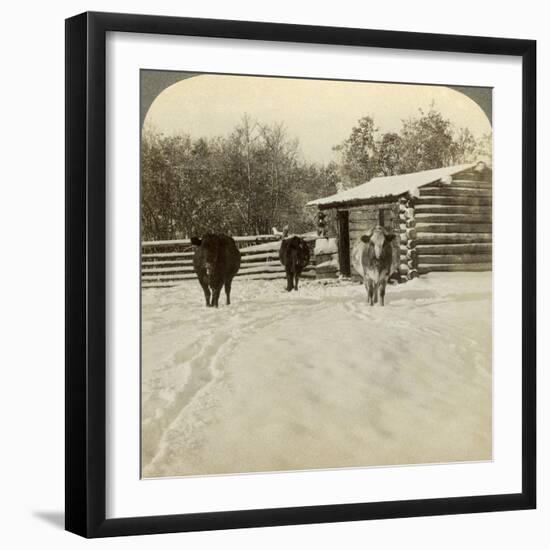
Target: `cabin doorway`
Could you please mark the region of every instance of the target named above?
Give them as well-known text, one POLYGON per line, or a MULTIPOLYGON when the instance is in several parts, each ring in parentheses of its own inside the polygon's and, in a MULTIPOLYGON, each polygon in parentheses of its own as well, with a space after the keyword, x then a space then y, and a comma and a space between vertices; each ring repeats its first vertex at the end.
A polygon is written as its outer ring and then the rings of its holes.
POLYGON ((351 277, 350 245, 349 224, 349 210, 339 210, 337 213, 338 249, 339 265, 341 275, 347 277, 351 277))

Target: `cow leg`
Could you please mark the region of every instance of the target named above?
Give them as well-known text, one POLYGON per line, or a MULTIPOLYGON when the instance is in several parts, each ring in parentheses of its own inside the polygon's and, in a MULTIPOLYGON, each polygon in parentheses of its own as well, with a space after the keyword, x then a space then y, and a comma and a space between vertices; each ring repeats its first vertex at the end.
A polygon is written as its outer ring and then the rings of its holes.
POLYGON ((294 277, 294 290, 296 290, 297 292, 298 289, 299 273, 296 273, 294 277))
POLYGON ((380 281, 380 291, 379 289, 380 295, 380 305, 383 306, 384 306, 385 291, 387 282, 387 279, 385 278, 380 281))
POLYGON ((230 297, 232 280, 231 279, 227 279, 225 282, 226 303, 228 305, 230 305, 230 297))
POLYGON ((203 283, 202 281, 199 281, 204 293, 206 304, 207 307, 211 307, 211 303, 210 300, 211 296, 211 292, 209 287, 207 283, 203 283))
POLYGON ((368 303, 373 306, 373 297, 374 285, 372 280, 368 279, 367 279, 365 283, 365 286, 367 291, 368 303))
POLYGON ((222 285, 219 286, 213 289, 212 294, 212 306, 217 308, 219 304, 219 296, 221 291, 221 287, 222 285))
MULTIPOLYGON (((379 283, 380 282, 377 282, 373 284, 373 299, 374 303, 378 303, 378 302, 379 283)), ((370 304, 373 305, 375 304, 370 304)))
POLYGON ((293 275, 291 271, 287 268, 286 272, 287 282, 287 286, 286 290, 289 292, 292 291, 293 287, 293 275))

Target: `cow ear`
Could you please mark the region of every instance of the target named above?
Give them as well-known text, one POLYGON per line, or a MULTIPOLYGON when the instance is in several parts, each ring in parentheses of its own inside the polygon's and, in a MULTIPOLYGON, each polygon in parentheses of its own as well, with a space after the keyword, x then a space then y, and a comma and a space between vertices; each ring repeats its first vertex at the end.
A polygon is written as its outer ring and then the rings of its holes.
POLYGON ((360 237, 361 241, 365 243, 369 243, 370 241, 370 235, 365 234, 360 237))
POLYGON ((202 242, 202 240, 200 238, 196 237, 192 237, 191 240, 191 244, 195 245, 196 246, 200 246, 202 242))
POLYGON ((385 240, 389 242, 393 241, 396 235, 397 234, 392 233, 385 235, 385 240))

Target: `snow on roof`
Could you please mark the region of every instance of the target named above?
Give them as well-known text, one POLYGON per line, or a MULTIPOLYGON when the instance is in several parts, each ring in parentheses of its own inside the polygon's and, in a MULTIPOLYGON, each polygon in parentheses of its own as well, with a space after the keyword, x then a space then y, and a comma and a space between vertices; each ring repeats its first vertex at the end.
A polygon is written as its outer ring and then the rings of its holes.
POLYGON ((365 183, 330 196, 314 200, 307 203, 307 206, 326 206, 334 204, 344 204, 366 199, 389 197, 396 197, 408 193, 414 193, 417 188, 437 181, 445 177, 452 176, 471 168, 475 167, 477 163, 470 163, 454 166, 434 169, 407 174, 381 177, 376 177, 365 183))

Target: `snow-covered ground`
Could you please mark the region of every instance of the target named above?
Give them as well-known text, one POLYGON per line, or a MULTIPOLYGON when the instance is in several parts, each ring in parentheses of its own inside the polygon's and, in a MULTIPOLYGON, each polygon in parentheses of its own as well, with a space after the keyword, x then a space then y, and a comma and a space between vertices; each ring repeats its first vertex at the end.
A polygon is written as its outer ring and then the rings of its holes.
POLYGON ((177 287, 143 290, 142 359, 142 460, 144 477, 172 476, 479 460, 492 459, 491 273, 431 274, 398 286, 387 287, 386 307, 367 306, 365 287, 348 282, 302 282, 299 292, 286 293, 283 281, 233 281, 232 305, 206 309, 198 281, 187 281, 177 287))

